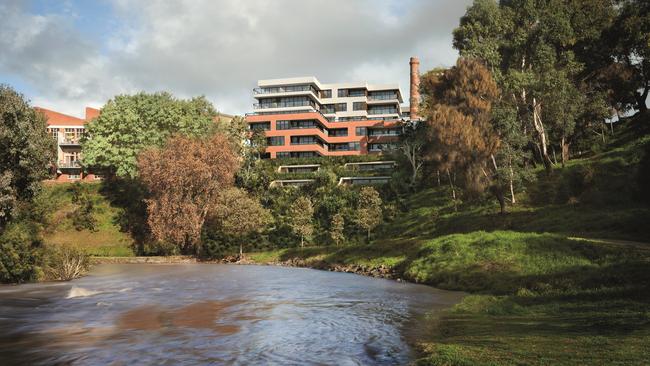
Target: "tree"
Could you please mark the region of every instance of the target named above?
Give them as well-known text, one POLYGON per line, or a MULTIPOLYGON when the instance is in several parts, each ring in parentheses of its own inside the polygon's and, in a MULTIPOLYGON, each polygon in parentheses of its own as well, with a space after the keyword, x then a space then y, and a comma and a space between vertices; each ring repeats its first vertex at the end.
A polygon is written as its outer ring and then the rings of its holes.
POLYGON ((299 196, 289 208, 288 217, 290 226, 293 232, 301 238, 301 248, 304 247, 304 239, 310 237, 313 233, 313 219, 314 209, 311 200, 303 196, 299 196))
POLYGON ((382 201, 378 192, 372 187, 363 187, 360 191, 357 205, 356 218, 356 222, 358 226, 367 232, 367 238, 369 242, 371 231, 382 222, 382 207, 381 209, 382 201))
POLYGON ((70 186, 69 190, 71 194, 72 203, 77 206, 74 211, 71 212, 69 216, 72 218, 75 229, 79 231, 86 229, 94 232, 96 228, 96 220, 93 215, 94 208, 94 204, 85 186, 78 182, 76 182, 70 186))
POLYGON ((345 222, 342 214, 336 213, 332 218, 330 226, 330 237, 338 247, 341 241, 345 240, 344 231, 344 226, 345 222))
POLYGON ((209 211, 216 201, 220 193, 231 187, 239 162, 228 138, 220 133, 207 138, 192 138, 178 135, 170 138, 162 148, 149 148, 141 152, 138 158, 138 167, 141 179, 150 192, 150 198, 146 200, 149 226, 154 237, 159 241, 173 243, 184 252, 196 252, 202 228, 209 211))
POLYGON ((208 221, 216 224, 226 235, 236 239, 239 243, 239 253, 240 259, 243 258, 243 244, 249 238, 251 234, 262 232, 272 219, 269 211, 262 207, 258 201, 250 196, 246 191, 238 188, 230 188, 220 193, 215 204, 210 210, 208 221))
POLYGON ((424 164, 423 152, 426 142, 424 130, 427 125, 418 121, 414 121, 406 124, 404 127, 403 133, 400 137, 399 150, 408 162, 411 172, 410 184, 412 188, 416 187, 419 176, 424 164))
POLYGON ((267 142, 264 130, 255 128, 251 131, 244 118, 239 117, 235 117, 231 122, 228 129, 228 134, 236 143, 242 164, 237 176, 238 185, 246 188, 253 192, 268 188, 268 182, 261 173, 262 169, 257 169, 262 156, 266 150, 267 142))
POLYGON ((503 165, 496 160, 501 143, 494 124, 492 105, 499 97, 499 90, 488 69, 479 60, 460 58, 457 62, 456 66, 446 71, 439 79, 433 93, 430 97, 432 101, 424 112, 428 124, 427 135, 429 142, 426 153, 428 159, 433 161, 440 169, 446 171, 453 189, 454 180, 450 171, 458 172, 461 177, 461 183, 469 194, 481 193, 486 187, 495 195, 501 207, 501 212, 505 213, 505 182, 512 182, 512 178, 503 173, 503 165))
POLYGON ((46 118, 31 107, 25 98, 7 85, 0 84, 0 232, 9 220, 16 205, 20 201, 27 202, 31 200, 40 189, 40 182, 48 176, 48 168, 55 159, 56 146, 54 141, 47 132, 46 118))
POLYGON ((101 111, 100 115, 87 125, 87 138, 82 141, 84 165, 104 169, 121 177, 133 178, 137 176, 137 157, 139 152, 146 148, 163 146, 172 134, 178 134, 194 137, 205 136, 214 129, 216 112, 212 104, 203 97, 199 97, 188 100, 175 99, 171 94, 164 92, 152 94, 141 93, 133 95, 119 95, 108 101, 101 111))
POLYGON ((650 14, 650 3, 645 0, 622 0, 619 9, 619 13, 609 31, 607 45, 611 47, 616 67, 612 69, 612 76, 616 77, 620 88, 615 90, 617 95, 616 100, 625 106, 631 106, 643 112, 647 110, 647 101, 650 90, 650 14))
POLYGON ((526 0, 510 0, 497 3, 492 0, 481 0, 475 2, 461 19, 461 24, 454 32, 454 45, 463 57, 473 57, 483 60, 501 87, 504 97, 516 108, 520 125, 519 129, 530 138, 536 154, 550 173, 553 164, 548 148, 560 144, 564 157, 568 158, 568 141, 573 137, 574 127, 584 107, 593 104, 584 102, 584 97, 590 97, 592 93, 580 93, 580 87, 596 76, 592 68, 597 66, 591 60, 598 49, 596 43, 610 22, 613 7, 610 0, 578 1, 549 0, 541 2, 526 0))

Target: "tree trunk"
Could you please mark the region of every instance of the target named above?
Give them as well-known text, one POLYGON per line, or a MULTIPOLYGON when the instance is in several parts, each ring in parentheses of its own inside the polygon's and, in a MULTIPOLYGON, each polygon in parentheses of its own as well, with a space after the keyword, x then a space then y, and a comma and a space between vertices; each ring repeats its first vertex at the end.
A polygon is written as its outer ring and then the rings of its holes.
POLYGON ((455 187, 453 183, 451 175, 449 169, 446 170, 447 174, 451 189, 452 189, 452 199, 454 206, 454 211, 457 211, 456 194, 455 187))
POLYGON ((304 246, 304 237, 305 236, 301 235, 301 250, 304 246))
POLYGON ((569 155, 569 151, 570 143, 567 143, 565 137, 562 137, 561 142, 561 151, 562 167, 564 168, 570 157, 569 155))
POLYGON ((439 188, 441 185, 440 172, 441 171, 437 170, 437 184, 439 188))
POLYGON ((509 183, 510 192, 511 196, 511 200, 512 204, 516 204, 516 200, 514 190, 514 171, 512 167, 511 161, 512 159, 510 158, 508 163, 509 167, 510 174, 509 183))
POLYGON ((553 164, 549 156, 547 146, 548 144, 544 126, 541 117, 541 104, 537 103, 536 98, 533 98, 533 125, 538 135, 540 141, 539 145, 541 152, 542 160, 546 169, 547 173, 551 173, 553 164))
POLYGON ((367 232, 367 238, 369 244, 370 242, 370 235, 371 231, 369 227, 368 229, 367 232))
POLYGON ((495 195, 499 203, 500 207, 500 214, 502 214, 502 215, 507 213, 505 195, 504 195, 502 190, 498 188, 495 188, 495 195))
POLYGON ((243 258, 243 244, 240 244, 239 253, 239 259, 242 260, 243 258))

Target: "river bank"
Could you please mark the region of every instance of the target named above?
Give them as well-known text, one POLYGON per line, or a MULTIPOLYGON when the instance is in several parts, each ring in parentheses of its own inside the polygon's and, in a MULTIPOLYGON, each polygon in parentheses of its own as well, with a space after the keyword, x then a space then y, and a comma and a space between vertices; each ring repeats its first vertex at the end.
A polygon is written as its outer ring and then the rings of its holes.
MULTIPOLYGON (((480 365, 498 364, 561 365, 610 364, 630 365, 643 364, 650 349, 650 252, 644 244, 612 243, 574 238, 564 235, 496 231, 448 235, 430 239, 410 239, 380 240, 368 245, 292 248, 246 254, 247 260, 239 263, 313 268, 329 271, 345 272, 430 285, 435 288, 468 292, 461 302, 441 312, 435 328, 419 339, 417 346, 423 357, 419 364, 480 365)), ((132 258, 110 259, 124 263, 206 263, 184 257, 149 259, 132 258)), ((237 262, 231 257, 230 260, 207 263, 237 262)))
POLYGON ((307 268, 336 272, 351 273, 371 277, 395 280, 399 282, 404 281, 401 274, 391 268, 384 265, 374 266, 368 266, 356 264, 336 264, 323 261, 317 262, 304 260, 300 258, 293 258, 283 261, 272 261, 264 262, 256 261, 246 256, 243 260, 239 260, 235 257, 231 257, 220 260, 202 260, 192 256, 141 256, 139 257, 92 257, 90 262, 94 265, 101 264, 193 264, 225 264, 248 265, 260 265, 290 267, 307 268))

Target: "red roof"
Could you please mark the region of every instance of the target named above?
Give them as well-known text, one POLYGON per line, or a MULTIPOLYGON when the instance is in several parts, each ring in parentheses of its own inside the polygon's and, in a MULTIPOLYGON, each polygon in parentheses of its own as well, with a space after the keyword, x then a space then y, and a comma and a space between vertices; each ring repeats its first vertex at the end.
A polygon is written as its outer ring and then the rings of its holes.
POLYGON ((47 118, 47 125, 68 126, 75 126, 84 125, 87 121, 98 116, 100 111, 97 109, 89 107, 86 107, 86 120, 80 118, 68 115, 40 107, 33 107, 37 110, 44 114, 47 118))

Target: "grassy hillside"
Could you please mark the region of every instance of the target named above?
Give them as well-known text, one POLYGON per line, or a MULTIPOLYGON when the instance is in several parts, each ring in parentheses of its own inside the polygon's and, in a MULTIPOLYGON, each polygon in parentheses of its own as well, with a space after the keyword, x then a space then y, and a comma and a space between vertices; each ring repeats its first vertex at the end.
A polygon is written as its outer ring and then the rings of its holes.
POLYGON ((107 200, 99 193, 100 184, 94 183, 81 183, 87 191, 93 203, 93 210, 92 215, 96 221, 95 230, 84 229, 80 230, 75 228, 73 222, 76 216, 74 212, 77 207, 72 201, 71 184, 59 184, 46 186, 40 200, 47 204, 49 214, 43 235, 46 244, 61 245, 71 245, 79 247, 91 255, 96 256, 133 256, 132 246, 133 240, 129 235, 120 231, 120 227, 117 221, 119 213, 119 209, 111 206, 107 200))
POLYGON ((290 249, 250 254, 253 260, 259 262, 299 260, 301 264, 320 268, 353 265, 390 268, 403 278, 441 288, 471 292, 460 304, 442 315, 428 339, 422 339, 420 346, 424 356, 419 362, 424 365, 573 365, 596 364, 621 365, 646 363, 650 348, 650 243, 650 206, 640 203, 644 193, 636 178, 645 147, 650 141, 650 123, 642 124, 638 120, 620 129, 603 151, 582 159, 575 159, 564 168, 557 168, 550 177, 542 171, 506 215, 499 215, 497 203, 489 198, 481 202, 466 202, 454 211, 447 188, 435 187, 406 198, 403 205, 408 209, 376 234, 376 239, 371 245, 290 249))

